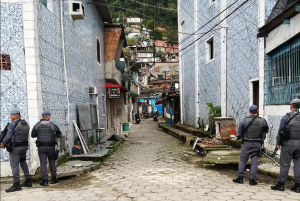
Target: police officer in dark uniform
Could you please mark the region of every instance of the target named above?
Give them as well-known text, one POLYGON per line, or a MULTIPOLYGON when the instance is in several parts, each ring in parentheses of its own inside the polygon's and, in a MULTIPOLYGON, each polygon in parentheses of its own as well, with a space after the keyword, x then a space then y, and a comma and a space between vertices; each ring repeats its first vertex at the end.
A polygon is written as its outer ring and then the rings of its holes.
POLYGON ((28 167, 26 161, 26 153, 28 149, 28 140, 30 127, 26 121, 21 119, 20 110, 12 110, 10 114, 11 123, 8 131, 0 147, 2 148, 6 147, 9 152, 10 164, 12 170, 13 178, 13 182, 14 182, 12 187, 6 190, 7 194, 9 192, 19 191, 23 189, 20 187, 32 187, 31 177, 30 176, 28 167), (21 167, 25 176, 25 182, 20 185, 19 165, 21 167))
POLYGON ((38 149, 38 153, 40 160, 40 161, 42 180, 39 184, 43 186, 48 186, 47 162, 47 157, 49 161, 49 163, 50 169, 52 177, 51 184, 59 183, 56 177, 57 173, 56 174, 55 157, 55 146, 57 142, 56 141, 57 138, 61 138, 62 134, 58 127, 54 124, 55 123, 50 122, 51 113, 49 111, 45 111, 42 113, 42 117, 41 121, 36 124, 33 129, 31 134, 32 138, 38 137, 36 142, 38 149))
POLYGON ((240 161, 238 171, 238 177, 235 179, 233 179, 233 182, 238 183, 243 183, 244 172, 245 170, 248 159, 251 158, 251 165, 249 185, 258 185, 255 179, 258 167, 258 157, 260 149, 266 137, 266 133, 268 132, 269 128, 265 119, 258 117, 258 111, 256 105, 251 105, 249 109, 249 113, 250 115, 240 122, 237 139, 243 139, 243 145, 241 150, 240 161))
POLYGON ((294 171, 295 185, 290 189, 300 194, 300 116, 299 112, 300 104, 300 99, 293 99, 290 104, 290 108, 291 112, 286 114, 281 120, 279 131, 277 138, 277 149, 280 149, 281 145, 280 164, 280 173, 278 178, 278 182, 275 186, 271 186, 271 189, 274 190, 284 191, 284 184, 288 176, 291 161, 293 160, 294 164, 294 171), (286 128, 286 132, 285 136, 281 136, 281 132, 283 128, 286 128), (281 139, 284 137, 286 139, 281 139))

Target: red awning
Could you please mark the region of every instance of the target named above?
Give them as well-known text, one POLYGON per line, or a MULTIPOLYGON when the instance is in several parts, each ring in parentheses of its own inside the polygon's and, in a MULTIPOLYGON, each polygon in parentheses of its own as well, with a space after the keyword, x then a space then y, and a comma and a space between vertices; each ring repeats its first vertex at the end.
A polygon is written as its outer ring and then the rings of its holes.
POLYGON ((114 84, 107 82, 106 83, 106 88, 120 88, 120 92, 123 93, 128 92, 128 91, 125 87, 118 84, 114 84))
POLYGON ((159 102, 158 100, 155 104, 155 105, 159 105, 163 103, 162 102, 161 99, 159 102))

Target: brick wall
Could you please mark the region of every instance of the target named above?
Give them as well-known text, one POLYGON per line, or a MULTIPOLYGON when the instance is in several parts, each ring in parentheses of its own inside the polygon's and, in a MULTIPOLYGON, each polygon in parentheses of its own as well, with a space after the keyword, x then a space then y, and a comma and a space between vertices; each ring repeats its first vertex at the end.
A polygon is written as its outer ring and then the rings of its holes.
POLYGON ((117 50, 120 37, 121 33, 121 30, 119 29, 111 29, 105 28, 104 32, 105 46, 105 61, 112 61, 114 58, 117 50))

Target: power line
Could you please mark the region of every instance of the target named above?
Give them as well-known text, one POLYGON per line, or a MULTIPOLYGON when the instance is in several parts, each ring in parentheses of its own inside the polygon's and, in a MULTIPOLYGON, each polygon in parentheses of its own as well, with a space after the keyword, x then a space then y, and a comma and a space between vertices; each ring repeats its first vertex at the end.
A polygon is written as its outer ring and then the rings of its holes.
POLYGON ((234 11, 229 14, 223 19, 215 25, 209 30, 204 34, 191 43, 187 45, 187 46, 180 50, 178 51, 180 52, 186 49, 193 44, 199 40, 203 37, 208 33, 213 30, 213 28, 217 27, 217 26, 223 22, 223 21, 229 17, 234 13, 240 8, 248 2, 250 0, 247 0, 245 1, 235 9, 234 10, 234 11))

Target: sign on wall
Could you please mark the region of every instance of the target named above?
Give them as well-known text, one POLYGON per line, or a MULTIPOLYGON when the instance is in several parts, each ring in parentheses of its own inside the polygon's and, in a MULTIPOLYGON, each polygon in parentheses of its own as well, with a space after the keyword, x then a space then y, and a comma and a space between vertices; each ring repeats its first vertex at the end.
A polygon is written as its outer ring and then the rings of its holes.
POLYGON ((109 99, 110 98, 120 98, 120 88, 108 88, 109 99))

